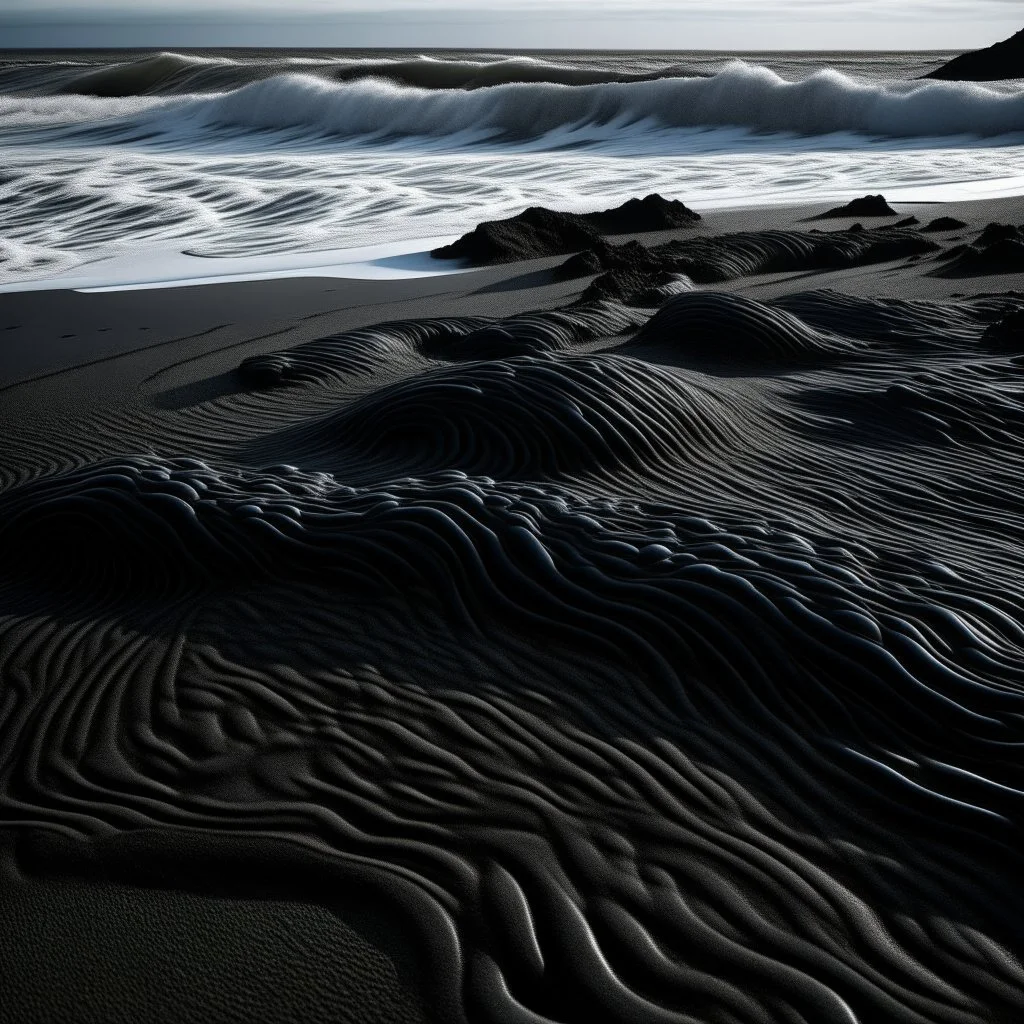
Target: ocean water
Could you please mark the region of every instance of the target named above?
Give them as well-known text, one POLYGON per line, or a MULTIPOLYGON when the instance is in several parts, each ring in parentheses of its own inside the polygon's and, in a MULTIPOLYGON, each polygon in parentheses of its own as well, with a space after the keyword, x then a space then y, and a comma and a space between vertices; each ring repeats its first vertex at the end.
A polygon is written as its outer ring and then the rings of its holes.
POLYGON ((399 243, 459 234, 484 219, 511 215, 534 203, 582 211, 654 191, 704 209, 846 198, 872 191, 903 201, 1017 194, 1024 190, 1024 81, 974 85, 918 80, 950 57, 950 53, 534 53, 330 51, 82 52, 7 53, 0 57, 0 286, 88 273, 88 269, 192 261, 203 275, 218 273, 232 261, 259 259, 263 269, 296 265, 320 252, 399 243))

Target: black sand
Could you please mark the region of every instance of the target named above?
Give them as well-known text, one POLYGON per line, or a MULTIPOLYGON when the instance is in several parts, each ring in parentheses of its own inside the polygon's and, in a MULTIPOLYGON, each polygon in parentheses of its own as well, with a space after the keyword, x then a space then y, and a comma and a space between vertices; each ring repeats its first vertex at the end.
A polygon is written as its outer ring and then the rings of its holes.
POLYGON ((714 213, 685 230, 610 238, 590 273, 566 276, 564 254, 443 278, 395 283, 295 280, 110 294, 28 293, 0 297, 0 434, 0 838, 0 1021, 777 1021, 1016 1022, 1024 1010, 1021 879, 1024 403, 1019 389, 1024 273, 943 276, 950 250, 1024 221, 1019 200, 968 204, 898 204, 900 217, 961 219, 962 235, 905 228, 809 231, 810 209, 714 213), (685 263, 719 271, 715 281, 664 290, 685 263), (633 274, 617 296, 586 294, 596 279, 633 274), (867 259, 874 245, 893 245, 896 259, 867 259))

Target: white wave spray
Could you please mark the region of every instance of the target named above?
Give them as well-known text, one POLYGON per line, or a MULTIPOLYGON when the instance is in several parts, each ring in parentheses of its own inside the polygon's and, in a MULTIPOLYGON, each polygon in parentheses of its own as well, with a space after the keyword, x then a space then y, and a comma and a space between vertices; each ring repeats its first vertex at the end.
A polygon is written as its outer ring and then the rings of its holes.
POLYGON ((309 76, 287 75, 256 83, 225 95, 189 100, 172 114, 201 122, 267 129, 300 129, 344 135, 448 135, 467 131, 522 139, 592 124, 618 131, 626 127, 740 127, 761 131, 819 134, 853 132, 901 138, 963 135, 996 136, 1024 131, 1024 91, 1005 92, 973 84, 933 82, 897 86, 859 83, 834 71, 822 71, 800 82, 788 82, 768 69, 737 62, 713 77, 570 86, 547 83, 511 84, 478 91, 412 89, 374 78, 338 86, 309 76))
MULTIPOLYGON (((0 145, 6 154, 0 193, 6 220, 0 279, 35 278, 125 248, 144 254, 143 240, 214 254, 255 255, 362 245, 465 231, 481 220, 513 214, 533 203, 578 210, 606 207, 654 190, 702 208, 843 198, 884 190, 892 197, 966 198, 972 195, 1018 194, 1024 184, 1024 90, 1019 83, 988 86, 941 82, 865 82, 826 69, 790 82, 769 69, 735 61, 713 76, 569 85, 538 81, 473 88, 418 88, 377 77, 340 82, 305 73, 281 73, 221 93, 113 96, 0 94, 0 145)), ((505 62, 490 74, 502 76, 529 62, 505 62)))

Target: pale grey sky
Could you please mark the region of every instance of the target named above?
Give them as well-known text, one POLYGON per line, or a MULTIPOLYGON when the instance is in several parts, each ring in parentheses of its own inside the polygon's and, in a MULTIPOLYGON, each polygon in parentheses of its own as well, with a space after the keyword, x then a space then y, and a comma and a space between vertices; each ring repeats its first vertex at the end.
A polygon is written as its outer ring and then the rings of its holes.
POLYGON ((988 45, 1024 27, 1024 0, 289 0, 0 0, 0 47, 172 46, 290 46, 681 49, 967 49, 988 45))

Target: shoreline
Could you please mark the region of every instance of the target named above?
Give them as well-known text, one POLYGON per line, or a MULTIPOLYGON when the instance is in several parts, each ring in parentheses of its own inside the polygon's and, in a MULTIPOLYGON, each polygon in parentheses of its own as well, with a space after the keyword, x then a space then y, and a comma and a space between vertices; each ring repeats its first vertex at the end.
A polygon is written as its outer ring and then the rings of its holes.
MULTIPOLYGON (((406 315, 433 315, 422 311, 445 308, 477 314, 491 308, 499 316, 550 306, 579 294, 589 279, 554 281, 549 273, 566 258, 559 256, 489 267, 445 267, 442 260, 436 275, 386 279, 355 279, 300 272, 261 279, 133 289, 43 289, 5 292, 0 302, 0 392, 10 396, 12 387, 90 364, 142 357, 147 364, 159 365, 153 350, 160 346, 170 353, 189 346, 213 361, 222 343, 234 352, 257 351, 260 336, 307 338, 316 329, 328 333, 406 315), (208 350, 197 340, 206 334, 208 350)), ((1024 277, 1014 273, 986 278, 938 279, 926 277, 926 265, 910 271, 897 264, 802 277, 784 273, 763 278, 743 278, 709 287, 748 292, 755 297, 780 295, 788 288, 826 286, 904 297, 939 298, 948 293, 968 294, 990 288, 1024 289, 1024 277)), ((769 206, 711 211, 694 228, 608 236, 617 245, 634 239, 650 246, 674 239, 737 232, 781 230, 841 230, 857 220, 815 221, 828 203, 769 206)), ((933 203, 893 203, 900 217, 918 214, 923 222, 939 216, 959 217, 969 225, 960 233, 966 238, 993 221, 1024 222, 1024 197, 933 203)), ((868 223, 892 224, 892 217, 868 223)))
MULTIPOLYGON (((122 254, 96 257, 62 271, 42 277, 0 283, 0 295, 68 290, 87 292, 142 290, 317 277, 345 280, 400 280, 474 272, 478 268, 429 258, 430 251, 453 242, 459 235, 446 234, 357 246, 281 252, 269 255, 217 256, 180 248, 181 243, 142 245, 145 256, 122 254)), ((765 204, 749 200, 721 205, 713 202, 693 204, 692 209, 713 218, 719 231, 746 230, 753 223, 789 226, 811 220, 822 204, 845 202, 857 196, 855 191, 830 192, 819 202, 777 200, 765 204)), ((941 198, 945 186, 888 190, 891 201, 910 214, 933 211, 974 221, 986 216, 997 220, 1013 213, 1024 190, 1007 194, 954 199, 941 198), (922 194, 933 193, 940 198, 921 198, 922 194)), ((1020 188, 1022 183, 1013 178, 1013 188, 1020 188)))

